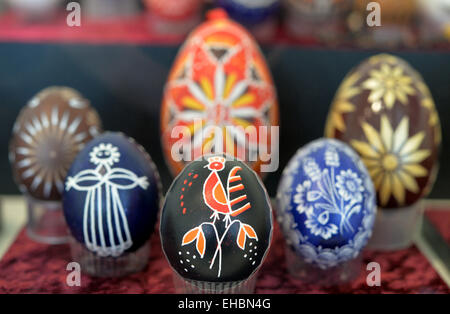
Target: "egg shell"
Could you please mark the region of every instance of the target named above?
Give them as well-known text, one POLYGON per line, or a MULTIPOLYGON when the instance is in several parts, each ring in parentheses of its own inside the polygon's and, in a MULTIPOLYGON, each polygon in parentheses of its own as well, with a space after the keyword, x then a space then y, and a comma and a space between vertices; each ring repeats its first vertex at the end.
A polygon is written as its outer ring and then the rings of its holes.
POLYGON ((357 256, 366 244, 372 233, 376 209, 374 188, 367 170, 358 155, 345 143, 332 139, 319 139, 308 144, 302 148, 293 156, 284 170, 277 191, 277 203, 276 214, 287 244, 300 256, 307 262, 324 269, 336 266, 357 256))
POLYGON ((260 23, 266 20, 271 17, 274 17, 278 11, 279 7, 279 0, 216 0, 217 5, 222 8, 226 10, 230 17, 237 21, 246 25, 252 25, 260 23))
POLYGON ((270 245, 272 234, 272 212, 269 198, 263 185, 256 174, 242 162, 225 155, 210 155, 189 163, 174 181, 167 193, 161 216, 160 231, 163 250, 172 268, 182 277, 188 280, 207 282, 237 282, 248 279, 259 267, 263 261, 270 245))
POLYGON ((241 160, 245 160, 254 170, 259 171, 261 163, 259 156, 254 162, 248 155, 256 151, 242 130, 249 126, 255 126, 259 139, 250 141, 254 144, 271 145, 270 128, 267 139, 260 136, 259 127, 278 126, 278 106, 275 87, 265 60, 253 38, 243 27, 228 19, 224 10, 217 9, 209 12, 209 19, 194 30, 190 35, 179 52, 166 82, 161 111, 161 124, 162 144, 165 158, 173 174, 178 174, 188 162, 208 153, 228 153, 235 156, 243 148, 246 156, 237 155, 241 160), (191 143, 191 147, 184 148, 183 154, 190 156, 179 161, 173 158, 172 149, 180 142, 191 143), (209 133, 212 126, 229 127, 221 139, 217 133, 209 133), (178 134, 172 135, 175 128, 185 128, 191 140, 178 134), (217 136, 223 143, 221 151, 212 149, 217 136), (235 132, 237 140, 230 140, 235 132))
POLYGON ((60 200, 65 176, 72 162, 79 151, 83 148, 85 144, 101 132, 101 122, 96 112, 82 95, 75 90, 67 87, 50 87, 43 90, 33 97, 21 111, 14 125, 12 137, 9 148, 9 157, 13 172, 14 178, 21 191, 37 199, 44 200, 60 200))
POLYGON ((379 206, 383 208, 396 208, 409 206, 428 194, 435 180, 438 167, 438 156, 441 139, 441 130, 439 117, 429 90, 419 73, 403 60, 392 55, 382 54, 371 57, 364 61, 347 75, 338 89, 330 109, 325 131, 326 137, 334 137, 348 143, 360 154, 368 169, 377 191, 379 206))
POLYGON ((158 215, 161 186, 158 172, 150 157, 141 146, 132 139, 120 133, 110 132, 105 132, 87 144, 85 148, 78 154, 67 175, 63 197, 63 207, 66 220, 73 236, 90 250, 100 256, 119 256, 127 252, 133 252, 142 246, 151 236, 158 215))

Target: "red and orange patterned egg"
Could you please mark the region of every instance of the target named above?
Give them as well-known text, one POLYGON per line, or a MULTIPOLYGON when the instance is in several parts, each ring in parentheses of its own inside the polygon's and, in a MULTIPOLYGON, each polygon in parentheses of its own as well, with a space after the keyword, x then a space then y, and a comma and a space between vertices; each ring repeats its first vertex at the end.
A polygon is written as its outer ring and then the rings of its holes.
POLYGON ((348 74, 337 91, 329 114, 325 132, 327 137, 334 137, 349 143, 361 156, 371 176, 377 191, 378 205, 382 208, 397 208, 411 205, 429 193, 436 177, 438 165, 438 155, 441 139, 441 130, 439 117, 429 90, 419 73, 403 60, 392 55, 382 54, 371 57, 348 74))
POLYGON ((180 173, 186 163, 197 158, 203 154, 224 152, 246 161, 254 170, 259 171, 262 161, 266 162, 268 152, 278 138, 271 138, 270 126, 278 126, 278 107, 275 87, 265 60, 257 44, 251 36, 243 27, 227 18, 225 11, 217 9, 209 12, 207 21, 192 32, 179 52, 166 83, 161 113, 161 125, 163 149, 168 164, 174 174, 180 173))

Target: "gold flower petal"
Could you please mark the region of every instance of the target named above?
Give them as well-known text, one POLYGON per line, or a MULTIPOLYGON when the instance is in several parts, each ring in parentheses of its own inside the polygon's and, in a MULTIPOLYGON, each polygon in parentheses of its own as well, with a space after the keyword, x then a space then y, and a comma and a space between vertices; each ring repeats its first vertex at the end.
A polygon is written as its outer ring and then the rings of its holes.
POLYGON ((384 95, 383 99, 385 103, 387 108, 390 109, 392 108, 396 100, 396 99, 394 91, 388 89, 384 95))
MULTIPOLYGON (((378 79, 370 78, 363 82, 362 86, 367 89, 377 89, 383 86, 381 84, 381 79, 378 79)), ((372 72, 372 76, 375 77, 375 76, 372 72)))
POLYGON ((386 115, 381 116, 381 125, 380 123, 381 131, 381 137, 385 147, 387 151, 391 151, 392 149, 393 135, 393 131, 390 123, 386 115))
POLYGON ((430 156, 431 153, 430 150, 419 150, 405 156, 401 156, 403 162, 406 163, 419 163, 423 161, 425 159, 430 156))
POLYGON ((418 164, 406 164, 402 166, 402 169, 406 171, 415 177, 422 177, 427 175, 428 174, 428 170, 422 166, 418 164))
POLYGON ((355 108, 355 106, 349 102, 344 100, 340 101, 338 101, 336 106, 338 111, 344 113, 349 112, 353 112, 355 108))
POLYGON ((401 170, 397 172, 397 174, 403 183, 407 190, 412 191, 410 192, 416 193, 419 191, 419 187, 417 184, 416 180, 412 176, 401 170))
POLYGON ((344 122, 343 118, 341 114, 337 112, 333 112, 332 117, 333 123, 335 128, 342 132, 345 131, 346 127, 346 126, 344 122))
POLYGON ((406 104, 408 100, 406 94, 402 91, 399 89, 398 89, 395 94, 396 96, 402 104, 406 104))
POLYGON ((369 95, 368 100, 370 102, 374 102, 379 100, 385 93, 385 89, 380 87, 381 88, 373 89, 372 91, 369 95))
POLYGON ((403 185, 398 176, 394 174, 393 176, 392 174, 392 184, 393 194, 395 198, 399 204, 404 204, 405 200, 405 191, 403 185))
POLYGON ((374 176, 371 176, 376 190, 378 191, 383 180, 385 175, 381 172, 378 172, 377 174, 376 172, 374 176))
POLYGON ((374 147, 377 152, 383 153, 385 152, 385 148, 381 139, 381 138, 378 133, 371 125, 366 122, 363 122, 361 126, 362 126, 364 132, 370 144, 374 147))
POLYGON ((356 95, 360 93, 360 89, 355 87, 356 88, 349 88, 344 90, 340 93, 339 98, 345 99, 349 99, 356 95))
POLYGON ((367 168, 375 168, 379 169, 380 165, 380 163, 379 159, 366 158, 362 157, 362 159, 364 163, 367 168))
POLYGON ((391 195, 391 175, 386 173, 382 182, 381 188, 379 192, 381 205, 386 205, 391 195))
POLYGON ((371 158, 380 158, 380 156, 378 152, 374 150, 372 146, 365 142, 355 140, 351 140, 351 145, 357 150, 360 155, 371 158))
POLYGON ((402 156, 407 155, 417 150, 420 146, 425 136, 425 133, 423 132, 419 132, 408 140, 402 148, 398 155, 402 156))
POLYGON ((403 73, 403 69, 400 67, 399 66, 395 67, 392 71, 392 75, 397 77, 401 77, 403 73))
POLYGON ((406 117, 401 120, 401 121, 397 127, 397 128, 394 134, 393 145, 393 149, 391 150, 395 153, 399 151, 402 146, 406 141, 408 137, 409 127, 409 121, 407 117, 406 117))

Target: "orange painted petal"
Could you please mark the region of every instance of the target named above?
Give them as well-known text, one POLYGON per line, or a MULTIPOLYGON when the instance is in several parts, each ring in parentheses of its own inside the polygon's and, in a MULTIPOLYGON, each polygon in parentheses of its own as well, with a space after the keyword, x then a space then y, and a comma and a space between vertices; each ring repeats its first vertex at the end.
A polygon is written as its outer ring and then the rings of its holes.
POLYGON ((203 231, 200 230, 197 241, 196 246, 197 250, 201 257, 202 258, 203 258, 205 251, 205 237, 203 231))
POLYGON ((249 238, 257 239, 257 236, 255 231, 250 225, 244 224, 243 223, 244 230, 245 228, 246 233, 249 238))
POLYGON ((242 225, 241 226, 238 235, 237 239, 237 243, 239 247, 243 250, 245 249, 246 232, 245 231, 242 225))
POLYGON ((184 245, 188 244, 192 242, 196 239, 200 229, 198 228, 200 227, 196 227, 187 232, 183 237, 182 241, 182 245, 184 245))

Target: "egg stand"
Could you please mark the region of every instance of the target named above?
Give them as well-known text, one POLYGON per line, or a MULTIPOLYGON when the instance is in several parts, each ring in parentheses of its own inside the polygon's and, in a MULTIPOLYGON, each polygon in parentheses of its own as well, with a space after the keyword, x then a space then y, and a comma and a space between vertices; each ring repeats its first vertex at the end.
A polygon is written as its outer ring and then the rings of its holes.
POLYGON ((362 267, 362 254, 360 254, 355 258, 332 267, 324 269, 308 262, 302 257, 298 255, 288 246, 285 247, 286 264, 290 275, 297 279, 301 280, 302 283, 307 284, 312 284, 324 287, 338 286, 341 285, 346 284, 356 279, 360 275, 362 267))
POLYGON ((254 293, 257 276, 257 273, 253 274, 251 277, 246 280, 241 281, 237 282, 211 282, 195 281, 187 280, 183 278, 174 271, 173 278, 176 293, 179 294, 252 294, 254 293))
POLYGON ((388 209, 384 208, 379 208, 375 221, 373 233, 367 247, 371 249, 382 250, 397 250, 406 248, 412 245, 415 238, 418 234, 420 230, 419 226, 423 218, 424 207, 422 201, 419 201, 408 207, 388 209))
POLYGON ((69 232, 64 218, 61 201, 45 201, 36 199, 29 195, 25 195, 27 203, 28 218, 27 227, 27 233, 30 238, 38 242, 48 244, 54 244, 52 245, 67 243, 69 239, 69 232))
POLYGON ((82 272, 94 277, 120 277, 141 271, 147 266, 151 249, 150 246, 150 241, 148 241, 141 247, 138 250, 115 257, 110 256, 108 257, 100 256, 95 253, 90 251, 82 244, 73 238, 70 238, 70 247, 72 259, 80 264, 82 272))

